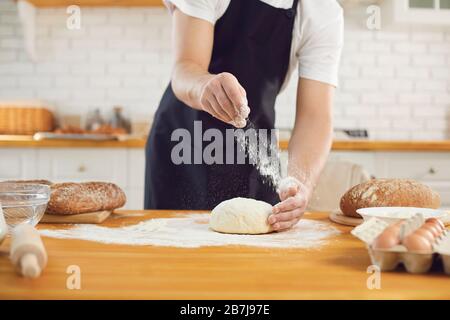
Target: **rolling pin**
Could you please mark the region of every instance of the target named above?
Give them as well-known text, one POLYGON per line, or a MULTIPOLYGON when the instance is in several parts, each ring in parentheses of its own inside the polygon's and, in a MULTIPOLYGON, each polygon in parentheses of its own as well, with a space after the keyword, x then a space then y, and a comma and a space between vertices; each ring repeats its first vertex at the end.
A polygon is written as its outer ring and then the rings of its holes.
POLYGON ((25 277, 30 278, 37 278, 45 267, 47 263, 47 254, 45 248, 38 232, 35 228, 27 224, 20 224, 13 229, 11 233, 11 242, 10 257, 17 270, 25 277))

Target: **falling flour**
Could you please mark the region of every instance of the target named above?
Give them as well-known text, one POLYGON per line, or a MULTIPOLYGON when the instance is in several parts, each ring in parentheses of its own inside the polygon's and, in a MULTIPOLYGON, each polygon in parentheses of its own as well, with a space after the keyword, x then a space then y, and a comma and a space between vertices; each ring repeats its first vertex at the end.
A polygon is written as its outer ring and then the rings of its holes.
POLYGON ((262 137, 252 122, 248 119, 245 131, 254 133, 254 140, 250 139, 244 134, 237 135, 236 139, 239 145, 246 153, 251 163, 256 167, 260 174, 264 178, 263 182, 268 184, 276 190, 281 177, 280 174, 280 166, 279 151, 277 143, 277 139, 270 134, 264 137, 262 137))
POLYGON ((329 237, 339 233, 339 231, 328 224, 303 218, 294 228, 283 232, 260 235, 246 235, 224 234, 212 231, 209 227, 209 214, 184 214, 174 218, 164 218, 147 220, 134 225, 115 228, 104 227, 95 225, 75 225, 69 229, 41 229, 40 233, 44 236, 56 238, 85 240, 110 244, 133 245, 163 246, 193 248, 205 246, 221 246, 234 245, 279 248, 314 248, 323 245, 329 237))

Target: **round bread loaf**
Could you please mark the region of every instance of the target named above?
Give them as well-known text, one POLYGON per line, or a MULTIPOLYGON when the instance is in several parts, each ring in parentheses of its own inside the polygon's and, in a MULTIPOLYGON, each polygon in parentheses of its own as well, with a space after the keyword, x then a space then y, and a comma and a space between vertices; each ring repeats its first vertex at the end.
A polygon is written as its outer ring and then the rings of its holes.
POLYGON ((401 207, 438 208, 440 205, 440 195, 427 186, 414 180, 404 179, 373 179, 357 185, 348 190, 342 197, 340 201, 340 209, 344 215, 352 217, 361 217, 355 210, 368 207, 401 207))
POLYGON ((87 182, 83 183, 59 183, 51 185, 51 193, 50 200, 47 207, 46 213, 58 215, 67 215, 93 212, 109 210, 113 210, 122 207, 126 201, 125 193, 116 185, 112 183, 100 182, 87 182))

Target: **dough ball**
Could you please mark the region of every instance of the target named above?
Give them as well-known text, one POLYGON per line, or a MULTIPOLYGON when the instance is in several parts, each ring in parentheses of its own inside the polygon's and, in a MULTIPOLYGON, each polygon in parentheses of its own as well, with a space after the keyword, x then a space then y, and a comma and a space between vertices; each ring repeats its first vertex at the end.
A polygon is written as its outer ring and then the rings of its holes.
POLYGON ((210 221, 210 227, 217 232, 237 234, 262 234, 272 232, 273 230, 267 221, 268 216, 272 213, 272 206, 266 202, 245 198, 234 198, 222 202, 212 210, 210 221))

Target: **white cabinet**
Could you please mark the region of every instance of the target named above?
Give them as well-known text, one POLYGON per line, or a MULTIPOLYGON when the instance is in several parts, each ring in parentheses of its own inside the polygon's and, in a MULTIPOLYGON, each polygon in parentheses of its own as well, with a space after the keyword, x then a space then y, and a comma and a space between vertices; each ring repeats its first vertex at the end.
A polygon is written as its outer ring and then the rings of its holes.
POLYGON ((421 181, 446 181, 450 182, 450 153, 440 152, 421 153, 407 152, 381 152, 376 154, 377 174, 381 177, 386 177, 409 178, 421 181))
POLYGON ((127 187, 126 191, 127 195, 128 203, 127 207, 133 209, 143 209, 144 199, 144 193, 145 171, 145 153, 144 149, 128 149, 128 160, 127 187))
POLYGON ((19 179, 45 179, 55 182, 107 181, 115 183, 123 189, 127 196, 126 209, 143 209, 144 187, 144 174, 145 158, 143 149, 111 148, 39 148, 35 149, 31 148, 12 148, 10 149, 0 149, 0 181, 19 179))
MULTIPOLYGON (((95 180, 115 182, 127 193, 127 209, 143 209, 144 195, 145 157, 144 149, 138 148, 27 148, 12 148, 10 149, 0 149, 0 180, 21 179, 47 179, 55 182, 68 181, 91 181, 95 180)), ((379 178, 412 178, 427 184, 440 193, 443 206, 450 207, 450 152, 392 152, 370 151, 331 151, 330 160, 339 160, 348 161, 359 164, 370 174, 379 178)), ((286 176, 287 152, 283 150, 281 154, 282 174, 286 176)))
POLYGON ((443 207, 450 207, 450 153, 446 152, 384 152, 376 153, 376 172, 377 177, 396 178, 409 178, 417 180, 428 185, 434 190, 440 193, 441 197, 441 203, 443 207))
POLYGON ((38 171, 40 176, 55 182, 68 181, 72 181, 76 182, 89 180, 100 181, 108 181, 113 182, 121 186, 127 186, 127 149, 111 149, 75 148, 73 149, 38 149, 38 171))
POLYGON ((145 151, 142 149, 129 149, 128 154, 128 176, 127 185, 131 187, 140 188, 144 187, 145 177, 145 151))
POLYGON ((11 149, 0 149, 0 180, 29 179, 37 179, 37 168, 36 151, 33 149, 26 149, 15 148, 11 149))

